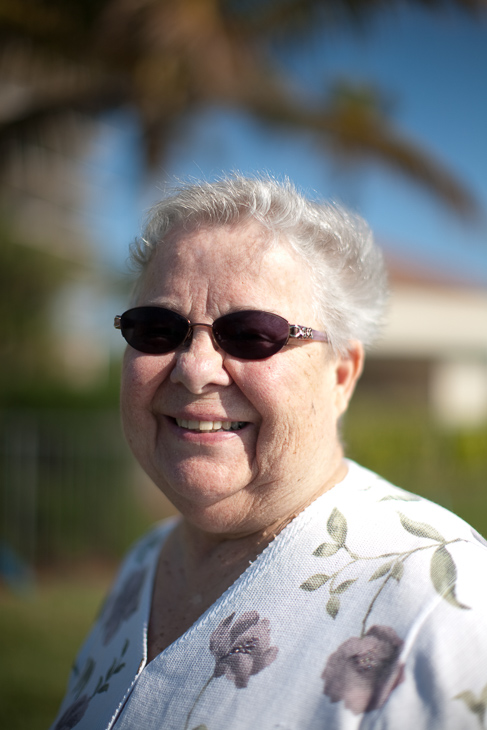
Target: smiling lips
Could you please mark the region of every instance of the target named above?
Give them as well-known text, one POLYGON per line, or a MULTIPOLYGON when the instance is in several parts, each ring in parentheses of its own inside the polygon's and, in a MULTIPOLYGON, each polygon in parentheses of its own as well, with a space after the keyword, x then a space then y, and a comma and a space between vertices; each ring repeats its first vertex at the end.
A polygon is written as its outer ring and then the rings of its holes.
POLYGON ((216 421, 202 421, 190 420, 175 418, 176 422, 178 426, 189 430, 200 432, 212 432, 224 430, 225 431, 234 431, 242 429, 246 424, 246 422, 216 421))

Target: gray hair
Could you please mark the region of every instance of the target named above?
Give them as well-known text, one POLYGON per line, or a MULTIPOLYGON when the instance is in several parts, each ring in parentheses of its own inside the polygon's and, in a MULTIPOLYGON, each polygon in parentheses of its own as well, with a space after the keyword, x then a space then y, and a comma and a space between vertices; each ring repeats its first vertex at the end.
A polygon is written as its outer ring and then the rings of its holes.
POLYGON ((382 325, 387 297, 387 281, 382 253, 374 242, 370 229, 361 217, 333 203, 314 202, 307 199, 287 180, 281 183, 270 177, 245 178, 238 174, 213 183, 205 182, 189 184, 177 188, 149 211, 148 220, 142 237, 136 240, 131 249, 131 261, 141 275, 150 261, 156 248, 173 235, 183 231, 189 232, 201 226, 219 226, 243 224, 255 221, 271 234, 276 242, 286 242, 309 266, 315 313, 327 333, 335 352, 346 352, 349 340, 360 340, 366 348, 375 340, 382 325))

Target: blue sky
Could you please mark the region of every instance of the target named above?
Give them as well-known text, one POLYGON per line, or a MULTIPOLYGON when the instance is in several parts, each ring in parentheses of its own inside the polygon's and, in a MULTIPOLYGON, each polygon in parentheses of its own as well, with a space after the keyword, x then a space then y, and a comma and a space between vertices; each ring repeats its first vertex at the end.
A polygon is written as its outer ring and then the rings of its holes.
POLYGON ((247 174, 262 170, 281 176, 288 175, 301 189, 316 197, 331 197, 351 202, 370 223, 379 242, 398 256, 487 286, 487 19, 482 23, 456 11, 436 13, 410 8, 399 13, 381 13, 361 35, 348 29, 329 36, 318 34, 305 47, 280 48, 281 58, 301 93, 321 90, 337 76, 376 83, 391 98, 393 118, 403 133, 421 143, 459 176, 475 193, 485 211, 483 226, 463 223, 423 189, 374 164, 343 177, 330 165, 314 137, 273 130, 238 112, 211 109, 183 123, 164 163, 148 186, 142 187, 137 131, 129 113, 108 118, 84 165, 94 190, 85 215, 98 247, 101 261, 110 266, 123 270, 129 241, 138 233, 146 209, 160 194, 156 188, 175 176, 211 179, 235 168, 247 174))

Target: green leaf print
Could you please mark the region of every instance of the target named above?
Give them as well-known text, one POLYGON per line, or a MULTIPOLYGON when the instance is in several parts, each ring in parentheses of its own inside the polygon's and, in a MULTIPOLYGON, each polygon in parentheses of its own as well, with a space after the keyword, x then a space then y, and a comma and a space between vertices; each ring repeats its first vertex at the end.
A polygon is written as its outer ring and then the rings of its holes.
POLYGON ((390 572, 392 567, 395 563, 395 561, 389 561, 378 568, 372 575, 369 579, 369 582, 377 580, 386 575, 390 572))
POLYGON ((103 676, 100 676, 94 692, 94 694, 95 694, 99 693, 102 686, 103 686, 104 682, 103 676))
POLYGON ((445 542, 445 540, 441 534, 433 527, 425 523, 417 522, 407 517, 401 513, 398 513, 400 518, 401 523, 404 529, 410 533, 418 537, 431 539, 440 542, 445 542))
POLYGON ((94 660, 89 656, 80 675, 73 689, 74 695, 78 699, 82 692, 84 690, 90 679, 94 670, 95 666, 94 660))
POLYGON ((436 590, 442 597, 452 605, 458 608, 465 609, 469 609, 469 607, 461 603, 457 600, 455 591, 457 572, 455 564, 450 554, 444 546, 440 546, 435 551, 432 556, 430 568, 431 579, 436 590))
POLYGON ((326 610, 329 615, 334 619, 335 619, 339 611, 340 605, 340 601, 337 595, 331 595, 326 605, 326 610))
POLYGON ((307 591, 312 591, 316 590, 325 584, 329 579, 329 575, 319 573, 312 576, 300 585, 300 588, 307 591))
POLYGON ((336 553, 340 549, 341 545, 337 545, 336 543, 323 543, 317 547, 313 553, 314 557, 330 557, 336 553))
POLYGON ((453 698, 462 700, 473 714, 477 715, 481 727, 484 728, 484 722, 487 706, 487 686, 486 684, 479 696, 478 699, 473 692, 468 690, 460 693, 453 698))
POLYGON ((341 594, 345 592, 357 579, 350 579, 345 581, 340 584, 335 588, 330 588, 330 593, 333 594, 341 594))
POLYGON ((391 571, 390 576, 396 580, 398 582, 400 581, 404 574, 404 565, 402 561, 396 561, 391 571))
POLYGON ((452 556, 446 547, 455 543, 466 542, 463 538, 457 537, 448 541, 432 526, 426 523, 416 521, 398 511, 397 513, 403 528, 409 533, 424 540, 424 544, 415 540, 409 540, 410 548, 395 552, 387 552, 377 555, 358 555, 346 544, 348 528, 346 517, 335 507, 327 520, 327 530, 335 543, 323 542, 313 551, 313 556, 326 560, 341 550, 342 561, 330 570, 329 564, 323 565, 329 572, 314 574, 299 585, 302 590, 313 592, 326 585, 328 589, 323 591, 324 597, 328 594, 326 613, 335 620, 341 606, 339 597, 364 575, 365 565, 371 565, 371 572, 368 582, 376 582, 376 588, 363 618, 361 637, 365 636, 368 622, 376 604, 385 594, 386 589, 392 587, 394 582, 399 583, 405 574, 405 564, 413 556, 427 550, 431 555, 430 568, 430 576, 435 590, 442 598, 456 608, 469 610, 469 606, 461 603, 456 597, 456 586, 457 570, 452 556), (354 578, 338 581, 358 568, 360 563, 363 567, 362 571, 354 578), (373 568, 370 561, 375 563, 373 568))
POLYGON ((336 508, 334 508, 327 522, 327 530, 330 536, 341 546, 345 544, 347 533, 347 521, 341 512, 336 508))
POLYGON ((111 666, 107 672, 105 678, 106 680, 110 679, 113 674, 114 673, 117 666, 117 660, 115 657, 114 659, 111 666))

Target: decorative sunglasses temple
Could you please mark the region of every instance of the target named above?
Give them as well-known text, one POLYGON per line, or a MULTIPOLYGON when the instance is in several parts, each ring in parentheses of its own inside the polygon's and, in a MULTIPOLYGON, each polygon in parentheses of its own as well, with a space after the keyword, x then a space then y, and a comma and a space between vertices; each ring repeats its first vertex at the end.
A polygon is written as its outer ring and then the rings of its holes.
POLYGON ((300 325, 292 324, 290 327, 289 337, 300 340, 313 340, 323 342, 329 342, 328 336, 325 333, 317 331, 311 328, 300 325))
POLYGON ((117 329, 121 329, 121 316, 117 315, 114 319, 114 327, 117 329))

